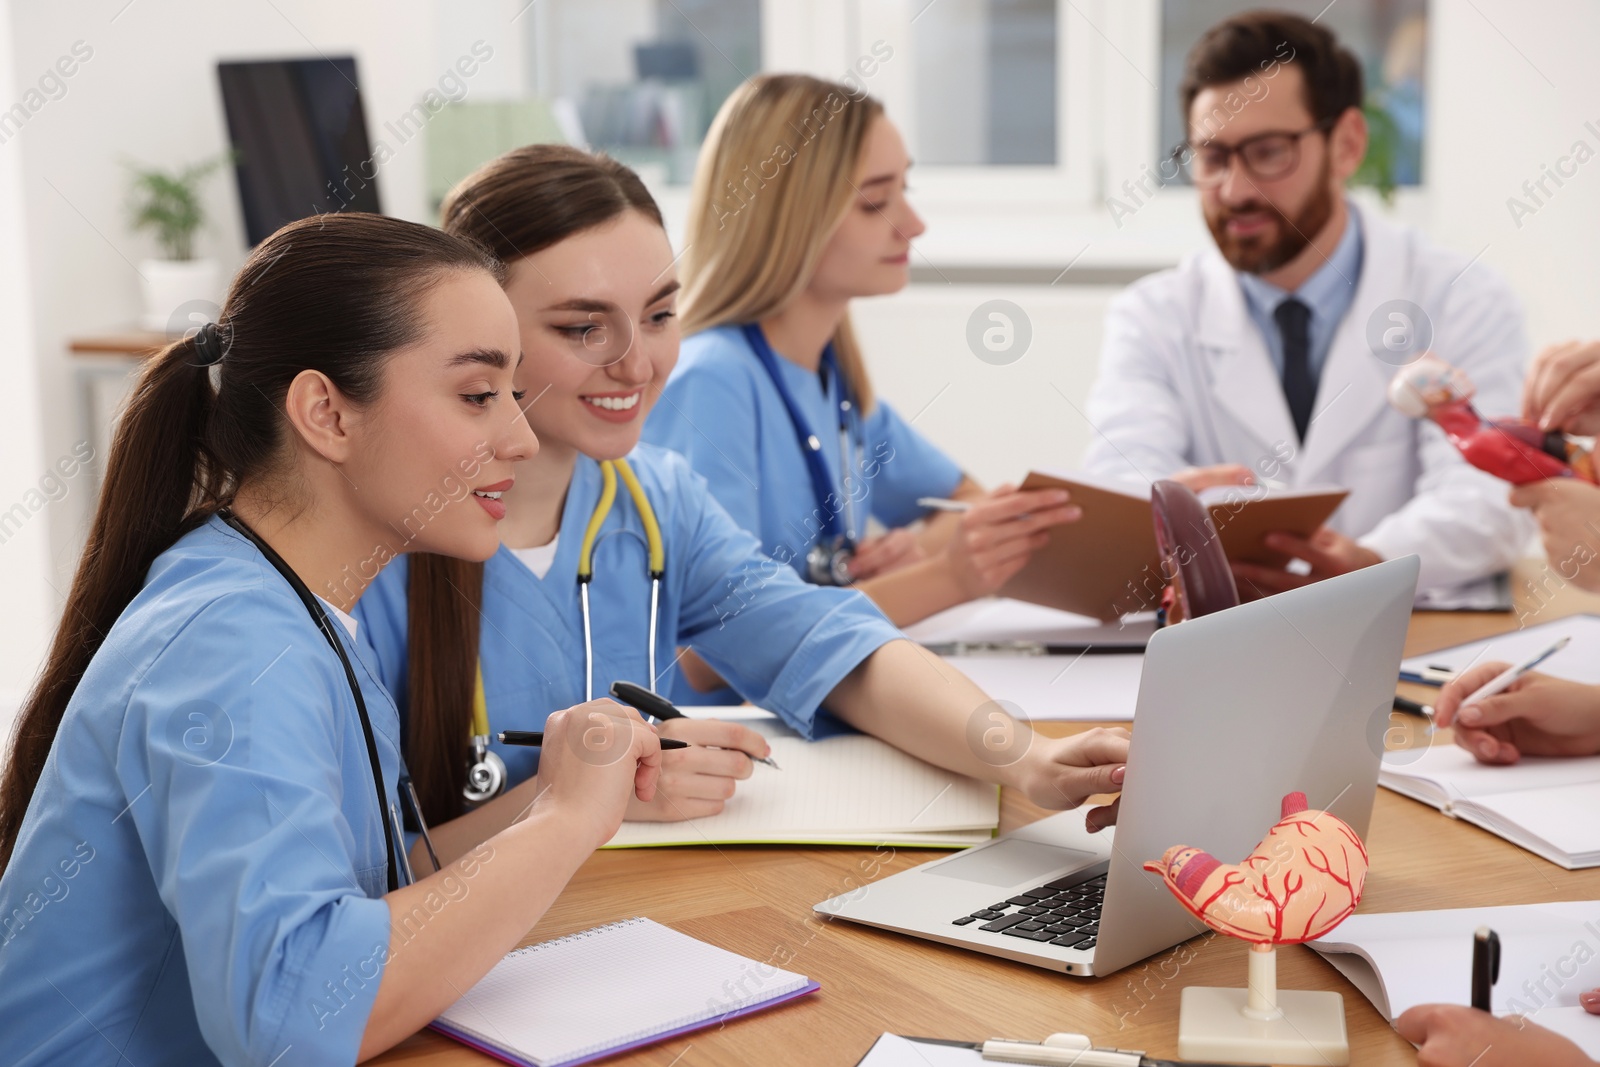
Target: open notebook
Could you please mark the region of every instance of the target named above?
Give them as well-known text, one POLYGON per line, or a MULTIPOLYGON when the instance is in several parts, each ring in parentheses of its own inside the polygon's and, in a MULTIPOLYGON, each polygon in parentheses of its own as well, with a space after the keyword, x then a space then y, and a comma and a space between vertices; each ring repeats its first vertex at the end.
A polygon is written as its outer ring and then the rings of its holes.
POLYGON ((1401 750, 1386 753, 1379 775, 1380 785, 1437 808, 1458 819, 1475 824, 1568 870, 1600 865, 1600 757, 1564 759, 1525 758, 1512 766, 1484 765, 1459 746, 1438 744, 1423 750, 1401 750))
POLYGON ((1405 658, 1399 667, 1402 681, 1423 682, 1420 671, 1426 667, 1437 667, 1458 673, 1480 662, 1501 661, 1516 663, 1540 652, 1564 636, 1572 636, 1572 643, 1536 668, 1541 673, 1587 684, 1600 684, 1600 615, 1578 614, 1469 643, 1405 658))
POLYGON ((1480 926, 1488 926, 1498 934, 1502 951, 1499 977, 1490 1001, 1494 1014, 1518 1013, 1573 1040, 1591 1057, 1600 1056, 1600 1016, 1591 1016, 1579 1004, 1578 993, 1600 986, 1600 902, 1563 902, 1531 905, 1352 915, 1324 938, 1307 943, 1354 984, 1390 1022, 1412 1006, 1428 1003, 1470 1004, 1473 932, 1480 926))
POLYGON ((568 1067, 720 1023, 818 990, 817 982, 711 945, 645 918, 632 918, 511 952, 432 1025, 433 1029, 507 1062, 535 1067, 568 1067))
MULTIPOLYGON (((866 734, 848 734, 808 742, 766 713, 762 718, 737 717, 768 738, 778 769, 757 764, 719 814, 680 822, 625 822, 605 848, 744 843, 827 844, 889 844, 932 847, 963 847, 991 839, 1000 819, 998 787, 937 768, 866 734)), ((730 708, 683 709, 691 717, 732 717, 730 708)))

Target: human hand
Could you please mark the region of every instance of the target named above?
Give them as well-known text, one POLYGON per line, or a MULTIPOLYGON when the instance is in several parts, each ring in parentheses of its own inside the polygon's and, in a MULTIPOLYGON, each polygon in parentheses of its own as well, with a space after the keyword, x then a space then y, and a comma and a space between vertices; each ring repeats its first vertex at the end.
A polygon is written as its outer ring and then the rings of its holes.
POLYGON ((1178 482, 1197 494, 1205 489, 1218 486, 1237 485, 1247 486, 1255 484, 1255 477, 1248 467, 1237 464, 1221 464, 1209 466, 1188 468, 1169 475, 1169 480, 1178 482))
MULTIPOLYGON (((1034 803, 1047 809, 1062 810, 1075 808, 1090 796, 1120 792, 1125 775, 1130 733, 1122 727, 1097 727, 1063 738, 1047 738, 1036 733, 1021 759, 1011 767, 1010 784, 1019 789, 1034 803)), ((1092 808, 1086 816, 1086 826, 1093 833, 1115 823, 1120 802, 1119 796, 1112 804, 1092 808)), ((1019 728, 1032 730, 1025 722, 1019 728)))
POLYGON ((695 747, 663 751, 660 775, 654 798, 647 802, 636 797, 629 802, 625 818, 637 821, 680 821, 720 813, 737 788, 737 781, 751 777, 753 766, 752 757, 770 756, 770 746, 762 735, 740 724, 704 719, 675 718, 660 723, 659 735, 688 741, 695 747))
POLYGON ((1542 1067, 1594 1067, 1593 1061, 1574 1043, 1519 1016, 1498 1017, 1463 1005, 1429 1004, 1410 1008, 1394 1021, 1400 1035, 1418 1046, 1417 1067, 1522 1067, 1534 1063, 1542 1067))
POLYGON ((993 594, 1024 566, 1031 555, 1048 541, 1048 528, 1079 519, 1082 509, 1070 503, 1070 495, 1065 489, 1021 490, 1005 485, 984 497, 972 499, 970 508, 960 516, 959 526, 944 547, 943 558, 965 600, 993 594))
POLYGON ((635 710, 603 698, 554 712, 546 719, 539 769, 539 793, 535 806, 558 810, 565 825, 583 831, 590 848, 598 848, 614 836, 632 799, 647 803, 654 798, 662 760, 659 737, 635 710))
POLYGON ((1240 561, 1230 562, 1241 599, 1251 600, 1307 585, 1340 574, 1346 573, 1382 562, 1382 557, 1358 544, 1352 539, 1327 527, 1321 527, 1307 539, 1281 532, 1267 534, 1265 541, 1267 547, 1311 565, 1308 572, 1300 574, 1285 569, 1240 561))
POLYGON ((1572 340, 1545 347, 1532 361, 1525 379, 1522 415, 1545 430, 1558 430, 1584 436, 1600 434, 1600 341, 1580 341, 1572 340))
POLYGON ((1435 725, 1441 728, 1455 726, 1455 741, 1485 763, 1512 764, 1524 756, 1568 757, 1600 754, 1600 688, 1532 672, 1523 675, 1500 693, 1463 708, 1462 700, 1510 666, 1499 661, 1474 665, 1442 688, 1435 706, 1435 725))
POLYGON ((849 571, 852 581, 868 580, 926 558, 926 553, 917 534, 908 528, 902 527, 858 542, 849 562, 849 571))
POLYGON ((1600 525, 1600 487, 1577 478, 1564 477, 1547 479, 1518 486, 1510 492, 1510 504, 1530 509, 1539 523, 1541 536, 1550 565, 1565 579, 1591 592, 1600 592, 1600 525))

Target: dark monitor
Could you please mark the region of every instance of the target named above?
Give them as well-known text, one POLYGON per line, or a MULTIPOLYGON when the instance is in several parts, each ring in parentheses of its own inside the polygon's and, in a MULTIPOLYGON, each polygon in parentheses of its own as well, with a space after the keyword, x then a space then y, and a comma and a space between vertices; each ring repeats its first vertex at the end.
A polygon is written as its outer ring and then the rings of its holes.
POLYGON ((375 163, 367 133, 354 57, 314 58, 218 63, 218 73, 248 240, 253 247, 286 223, 315 214, 332 211, 380 212, 375 163))

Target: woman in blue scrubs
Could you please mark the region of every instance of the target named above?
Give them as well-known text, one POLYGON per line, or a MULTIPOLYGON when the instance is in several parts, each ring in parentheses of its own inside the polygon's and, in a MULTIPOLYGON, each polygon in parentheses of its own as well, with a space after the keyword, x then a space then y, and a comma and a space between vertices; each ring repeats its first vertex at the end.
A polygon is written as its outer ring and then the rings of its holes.
POLYGON ((873 391, 848 315, 853 298, 897 292, 908 283, 910 242, 926 228, 906 199, 907 149, 877 100, 845 86, 802 75, 761 75, 743 84, 725 101, 702 148, 684 241, 683 356, 645 428, 645 439, 684 453, 737 523, 759 536, 764 551, 816 583, 857 585, 900 627, 1000 588, 1045 541, 1049 527, 1078 517, 1065 491, 986 493, 873 391), (956 497, 972 506, 965 514, 928 514, 919 498, 956 497), (890 529, 882 536, 868 537, 868 517, 890 529))
MULTIPOLYGON (((508 767, 511 789, 446 826, 438 825, 462 808, 469 734, 538 729, 545 713, 623 679, 670 689, 676 677, 675 647, 691 648, 741 692, 808 738, 848 724, 940 766, 1023 789, 1035 802, 1058 809, 1119 785, 1127 733, 1102 729, 1067 739, 1047 739, 1008 719, 1021 755, 1001 760, 974 741, 1004 713, 970 681, 904 638, 859 591, 807 585, 791 568, 762 554, 756 538, 736 525, 682 456, 639 442, 640 427, 678 358, 675 261, 656 205, 635 174, 615 161, 563 146, 537 145, 511 151, 462 181, 443 206, 446 230, 480 241, 507 261, 525 358, 517 379, 541 452, 518 465, 516 487, 503 495, 502 549, 481 568, 416 556, 407 578, 397 566, 385 572, 360 608, 390 684, 405 689, 407 754, 443 854, 467 848, 525 809, 542 788, 543 768, 526 751, 490 746, 508 767), (488 722, 474 728, 469 708, 480 663, 488 722), (603 510, 604 464, 617 471, 613 504, 603 510), (593 540, 591 580, 580 583, 584 543, 593 540), (661 534, 659 567, 650 550, 651 515, 661 534), (659 611, 652 615, 653 572, 660 572, 659 611), (631 471, 643 492, 636 497, 625 484, 631 471), (583 621, 585 583, 591 623, 583 621)), ((717 812, 766 747, 763 737, 734 723, 672 719, 660 732, 709 746, 664 752, 659 800, 630 804, 629 818, 671 820, 717 812)), ((1103 810, 1090 823, 1110 822, 1103 810)))
POLYGON ((614 832, 630 795, 651 796, 661 748, 649 726, 611 705, 557 712, 546 722, 545 797, 536 813, 456 862, 412 882, 398 847, 399 717, 348 611, 376 569, 404 550, 483 560, 500 544, 492 494, 511 485, 515 465, 537 446, 511 395, 519 342, 515 316, 500 286, 504 268, 481 249, 427 227, 372 215, 331 213, 287 226, 257 247, 235 281, 219 321, 151 359, 116 430, 94 523, 42 676, 22 711, 0 796, 0 1063, 31 1064, 348 1064, 378 1053, 431 1021, 520 941, 589 852, 614 832), (630 757, 586 762, 580 731, 630 757), (422 515, 412 540, 396 534, 422 515))

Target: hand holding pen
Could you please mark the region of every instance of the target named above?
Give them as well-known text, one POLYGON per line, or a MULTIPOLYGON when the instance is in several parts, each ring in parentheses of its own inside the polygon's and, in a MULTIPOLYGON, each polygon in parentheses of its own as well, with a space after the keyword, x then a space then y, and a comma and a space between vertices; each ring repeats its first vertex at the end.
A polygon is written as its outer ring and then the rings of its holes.
POLYGON ((1455 742, 1470 751, 1482 763, 1511 764, 1526 756, 1567 757, 1600 754, 1600 688, 1527 671, 1496 693, 1468 704, 1467 698, 1504 673, 1508 664, 1493 662, 1474 665, 1442 688, 1435 706, 1434 722, 1437 728, 1455 727, 1455 742))

